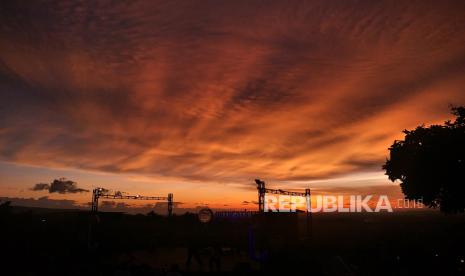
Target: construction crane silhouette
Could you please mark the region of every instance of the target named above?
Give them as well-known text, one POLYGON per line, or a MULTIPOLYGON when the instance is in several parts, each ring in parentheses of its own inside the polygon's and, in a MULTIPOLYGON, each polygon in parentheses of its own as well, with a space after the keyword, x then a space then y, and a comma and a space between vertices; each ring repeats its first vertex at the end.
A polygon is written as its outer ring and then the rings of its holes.
POLYGON ((295 196, 305 197, 306 199, 306 205, 307 213, 309 213, 311 205, 310 189, 305 189, 304 193, 300 192, 284 191, 286 190, 276 189, 272 189, 266 188, 265 183, 265 182, 259 179, 255 179, 256 185, 257 183, 258 196, 259 212, 265 212, 265 195, 266 193, 282 195, 295 196))
POLYGON ((255 183, 257 184, 258 195, 259 213, 265 213, 265 195, 266 193, 282 195, 306 197, 306 222, 307 236, 311 238, 312 234, 312 224, 311 201, 311 193, 309 188, 305 189, 305 193, 299 192, 295 192, 278 189, 272 189, 266 188, 265 182, 259 179, 255 179, 255 183))
POLYGON ((166 201, 168 210, 168 216, 172 216, 173 210, 173 194, 169 193, 167 197, 159 196, 152 196, 130 195, 126 195, 120 191, 110 192, 109 190, 102 188, 93 188, 92 203, 92 212, 98 212, 98 202, 99 198, 116 199, 142 200, 147 200, 166 201))

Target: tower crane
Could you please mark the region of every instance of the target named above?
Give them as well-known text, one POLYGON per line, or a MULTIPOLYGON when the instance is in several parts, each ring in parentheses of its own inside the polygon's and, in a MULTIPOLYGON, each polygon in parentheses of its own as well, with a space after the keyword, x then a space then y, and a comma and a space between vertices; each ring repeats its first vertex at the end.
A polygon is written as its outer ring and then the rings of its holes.
POLYGON ((259 212, 265 212, 265 195, 266 193, 282 195, 295 196, 299 196, 304 197, 306 198, 306 202, 307 214, 310 210, 311 206, 310 189, 305 189, 305 192, 297 192, 287 191, 279 189, 272 189, 266 188, 265 183, 265 182, 259 179, 255 179, 255 181, 257 185, 258 194, 259 212))
POLYGON ((167 202, 168 216, 172 216, 173 210, 173 193, 169 193, 166 197, 162 196, 153 196, 131 195, 126 195, 120 191, 111 192, 104 188, 93 188, 92 203, 92 212, 98 212, 98 202, 99 198, 114 199, 118 199, 141 200, 146 200, 165 201, 167 202))
POLYGON ((266 193, 282 195, 295 196, 300 196, 306 198, 306 225, 307 233, 308 237, 311 237, 312 229, 312 224, 311 201, 311 193, 309 188, 305 189, 305 192, 297 192, 287 191, 279 189, 272 189, 266 188, 265 182, 259 179, 255 179, 255 183, 257 184, 258 196, 259 209, 259 213, 265 213, 265 195, 266 193))

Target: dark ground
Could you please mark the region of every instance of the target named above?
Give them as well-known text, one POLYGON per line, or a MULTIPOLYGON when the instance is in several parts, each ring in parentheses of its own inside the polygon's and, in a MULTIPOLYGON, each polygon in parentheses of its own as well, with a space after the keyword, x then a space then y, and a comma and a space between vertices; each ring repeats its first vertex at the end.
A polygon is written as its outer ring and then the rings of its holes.
POLYGON ((129 215, 118 213, 101 213, 97 216, 88 212, 23 208, 14 207, 7 211, 3 210, 0 215, 1 275, 197 275, 201 274, 242 275, 266 275, 275 274, 288 275, 293 272, 303 275, 465 275, 465 215, 444 215, 437 212, 426 211, 383 213, 313 214, 311 239, 307 234, 304 214, 281 215, 277 214, 246 219, 215 219, 209 224, 201 224, 194 213, 170 218, 159 216, 129 215), (191 260, 188 266, 189 254, 191 260))

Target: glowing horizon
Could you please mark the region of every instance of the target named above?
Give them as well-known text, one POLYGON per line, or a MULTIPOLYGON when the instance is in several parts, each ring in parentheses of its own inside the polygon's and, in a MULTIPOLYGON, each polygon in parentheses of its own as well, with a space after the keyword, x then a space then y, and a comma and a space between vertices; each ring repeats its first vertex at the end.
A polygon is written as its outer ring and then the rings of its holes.
POLYGON ((402 138, 402 131, 423 124, 441 123, 450 118, 449 106, 465 104, 465 7, 461 2, 450 1, 415 3, 324 1, 289 2, 277 1, 166 2, 162 5, 153 2, 133 1, 124 5, 51 3, 8 3, 0 13, 0 196, 23 198, 47 196, 51 199, 71 199, 83 205, 91 199, 89 194, 52 194, 30 191, 34 184, 64 177, 77 182, 80 187, 90 189, 97 186, 148 195, 175 193, 175 198, 188 206, 207 204, 214 206, 253 206, 256 195, 253 179, 262 177, 272 186, 287 189, 299 189, 309 186, 316 192, 335 194, 351 191, 384 193, 401 196, 399 186, 389 182, 381 169, 393 140, 402 138), (15 16, 26 11, 27 17, 15 16))

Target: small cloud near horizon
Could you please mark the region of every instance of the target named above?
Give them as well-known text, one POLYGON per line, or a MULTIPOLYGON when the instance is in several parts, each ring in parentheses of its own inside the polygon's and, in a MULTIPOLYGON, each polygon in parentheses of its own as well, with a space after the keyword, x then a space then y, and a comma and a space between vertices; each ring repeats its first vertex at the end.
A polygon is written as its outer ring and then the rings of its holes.
POLYGON ((90 191, 85 189, 79 188, 77 187, 77 183, 73 181, 65 179, 66 178, 59 178, 61 179, 56 179, 52 182, 50 184, 44 183, 39 183, 34 185, 31 189, 33 191, 41 191, 45 190, 51 193, 67 194, 68 193, 81 193, 88 192, 90 191))

